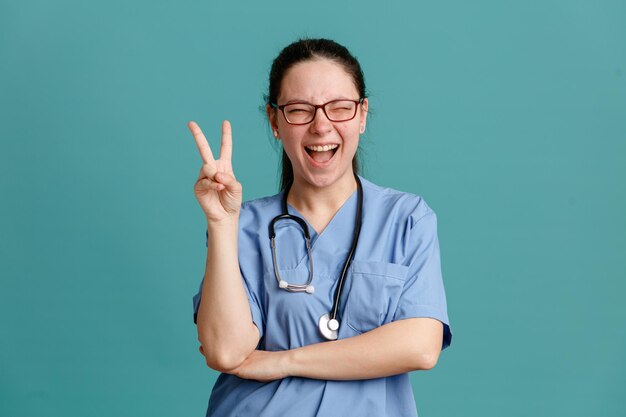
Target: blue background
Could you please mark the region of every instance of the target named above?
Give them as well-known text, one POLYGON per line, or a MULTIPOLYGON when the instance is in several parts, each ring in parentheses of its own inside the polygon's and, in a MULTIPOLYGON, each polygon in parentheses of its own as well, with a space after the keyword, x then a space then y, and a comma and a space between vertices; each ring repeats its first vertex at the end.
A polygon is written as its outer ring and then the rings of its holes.
POLYGON ((283 46, 302 36, 329 37, 347 45, 363 64, 372 112, 363 141, 364 175, 373 182, 422 195, 438 215, 444 277, 454 340, 433 371, 411 374, 420 416, 623 416, 626 412, 626 344, 624 296, 626 288, 626 3, 621 1, 467 2, 268 2, 30 1, 0 0, 0 392, 0 416, 203 416, 216 373, 207 368, 198 350, 191 305, 205 266, 204 217, 191 191, 202 162, 185 122, 197 120, 215 149, 219 146, 220 121, 228 117, 234 128, 234 168, 247 200, 276 193, 278 185, 278 157, 262 109, 270 63, 283 46))

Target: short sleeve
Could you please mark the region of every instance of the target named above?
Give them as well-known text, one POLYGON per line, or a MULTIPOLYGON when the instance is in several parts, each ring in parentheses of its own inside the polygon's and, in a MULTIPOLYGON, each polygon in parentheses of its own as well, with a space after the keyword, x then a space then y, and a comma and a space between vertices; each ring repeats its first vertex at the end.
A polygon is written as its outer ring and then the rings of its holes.
POLYGON ((394 321, 408 318, 427 317, 436 319, 443 323, 444 329, 442 344, 442 350, 450 345, 452 336, 447 311, 447 304, 441 270, 439 243, 437 233, 437 220, 434 212, 428 208, 425 214, 419 216, 415 213, 410 216, 405 230, 406 234, 407 252, 409 269, 394 317, 394 321))
MULTIPOLYGON (((250 307, 253 322, 259 330, 260 338, 262 338, 264 333, 263 328, 264 330, 262 315, 258 300, 257 298, 250 289, 247 281, 244 276, 243 284, 250 307)), ((193 296, 193 319, 195 324, 197 324, 197 317, 202 296, 203 281, 202 279, 197 294, 193 296)), ((208 248, 208 230, 206 233, 206 245, 208 248)), ((243 278, 243 271, 242 276, 243 278)))

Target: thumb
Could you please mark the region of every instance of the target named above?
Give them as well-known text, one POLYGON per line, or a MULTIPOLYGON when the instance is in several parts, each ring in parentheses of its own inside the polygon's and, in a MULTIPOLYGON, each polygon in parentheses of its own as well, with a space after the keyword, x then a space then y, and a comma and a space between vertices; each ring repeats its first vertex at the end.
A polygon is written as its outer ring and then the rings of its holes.
POLYGON ((230 191, 241 191, 241 184, 237 181, 235 177, 229 174, 221 172, 215 173, 214 180, 222 184, 230 191))

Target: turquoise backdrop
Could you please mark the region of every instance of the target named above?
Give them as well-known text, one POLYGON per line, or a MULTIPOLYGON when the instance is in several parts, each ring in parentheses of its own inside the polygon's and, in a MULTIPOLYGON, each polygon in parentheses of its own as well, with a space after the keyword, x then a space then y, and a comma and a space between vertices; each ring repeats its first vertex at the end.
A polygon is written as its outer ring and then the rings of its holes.
POLYGON ((221 120, 228 117, 234 128, 234 168, 247 200, 277 192, 277 155, 262 109, 270 63, 282 47, 301 36, 329 37, 347 45, 362 62, 370 95, 371 117, 362 143, 366 178, 377 183, 422 195, 438 214, 444 276, 454 340, 433 371, 411 373, 420 417, 448 416, 626 416, 626 309, 623 302, 626 292, 626 5, 625 1, 500 1, 312 2, 140 1, 0 0, 0 416, 202 416, 217 373, 207 368, 198 351, 191 300, 198 287, 205 263, 204 218, 192 192, 201 161, 185 122, 196 119, 217 149, 221 120))

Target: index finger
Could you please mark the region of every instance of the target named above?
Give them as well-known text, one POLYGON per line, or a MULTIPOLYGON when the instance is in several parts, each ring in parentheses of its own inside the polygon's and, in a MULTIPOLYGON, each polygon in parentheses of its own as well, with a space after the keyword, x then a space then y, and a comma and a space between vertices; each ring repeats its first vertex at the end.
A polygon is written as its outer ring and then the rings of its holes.
POLYGON ((230 161, 231 161, 232 157, 232 128, 228 120, 224 120, 222 124, 222 141, 220 151, 220 159, 224 159, 230 161))
POLYGON ((194 137, 196 144, 204 164, 215 162, 209 145, 206 139, 199 126, 193 121, 188 122, 188 127, 194 137))

